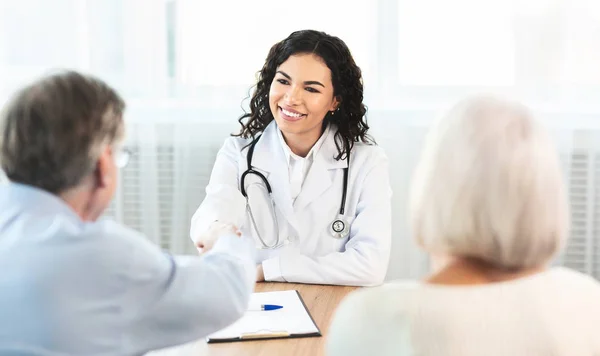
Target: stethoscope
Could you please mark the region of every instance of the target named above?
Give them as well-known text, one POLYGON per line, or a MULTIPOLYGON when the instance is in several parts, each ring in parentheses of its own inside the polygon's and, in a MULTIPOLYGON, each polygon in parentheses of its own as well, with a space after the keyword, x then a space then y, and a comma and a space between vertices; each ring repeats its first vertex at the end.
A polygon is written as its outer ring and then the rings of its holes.
MULTIPOLYGON (((276 213, 274 200, 272 196, 272 189, 266 177, 260 172, 253 169, 252 164, 253 153, 256 145, 261 136, 259 136, 250 144, 247 159, 247 170, 243 172, 240 181, 240 190, 242 194, 246 199, 246 209, 250 217, 251 223, 264 249, 273 249, 278 248, 286 244, 280 242, 279 229, 276 213), (271 214, 273 217, 275 228, 277 232, 277 238, 274 244, 269 245, 265 241, 258 230, 254 216, 250 207, 248 195, 245 186, 245 177, 251 174, 258 176, 265 186, 269 195, 271 208, 271 214)), ((330 233, 335 238, 342 239, 349 235, 350 226, 344 214, 345 208, 348 180, 348 176, 350 155, 348 150, 347 157, 348 167, 344 168, 343 187, 342 196, 340 206, 339 213, 332 222, 329 228, 330 233)))

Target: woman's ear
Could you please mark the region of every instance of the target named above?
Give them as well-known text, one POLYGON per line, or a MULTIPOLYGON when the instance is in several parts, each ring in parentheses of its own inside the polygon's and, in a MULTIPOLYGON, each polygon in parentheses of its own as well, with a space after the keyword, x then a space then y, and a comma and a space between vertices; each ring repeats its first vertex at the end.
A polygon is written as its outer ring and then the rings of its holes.
POLYGON ((341 97, 339 96, 335 96, 333 99, 333 101, 331 107, 329 111, 333 111, 332 112, 338 109, 341 103, 341 97))

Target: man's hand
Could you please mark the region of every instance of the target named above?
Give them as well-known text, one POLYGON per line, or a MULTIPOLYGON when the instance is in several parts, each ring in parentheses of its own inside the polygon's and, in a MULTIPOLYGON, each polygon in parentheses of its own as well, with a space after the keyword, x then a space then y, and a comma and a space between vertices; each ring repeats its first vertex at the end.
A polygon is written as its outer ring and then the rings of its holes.
POLYGON ((257 266, 256 281, 257 282, 264 282, 265 280, 263 268, 261 263, 257 266))
POLYGON ((237 227, 232 224, 216 221, 210 225, 210 226, 196 241, 196 246, 200 254, 207 252, 212 248, 220 236, 230 234, 232 233, 241 236, 241 232, 239 231, 237 227))

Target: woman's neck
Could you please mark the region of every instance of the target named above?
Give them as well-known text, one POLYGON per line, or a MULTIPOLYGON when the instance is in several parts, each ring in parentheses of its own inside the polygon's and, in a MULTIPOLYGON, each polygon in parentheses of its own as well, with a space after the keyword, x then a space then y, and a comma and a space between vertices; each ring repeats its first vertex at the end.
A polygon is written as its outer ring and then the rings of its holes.
POLYGON ((324 132, 326 127, 324 123, 320 131, 309 132, 297 134, 293 134, 281 132, 285 142, 293 153, 301 157, 306 157, 312 148, 316 143, 324 132))
POLYGON ((425 282, 430 284, 451 285, 475 285, 486 284, 514 280, 536 274, 545 271, 548 267, 542 266, 514 270, 512 269, 505 269, 477 259, 469 258, 454 258, 445 266, 427 278, 425 282))
POLYGON ((286 135, 282 133, 285 141, 288 146, 293 153, 301 157, 306 157, 318 139, 314 141, 305 139, 301 137, 297 137, 297 135, 286 135))

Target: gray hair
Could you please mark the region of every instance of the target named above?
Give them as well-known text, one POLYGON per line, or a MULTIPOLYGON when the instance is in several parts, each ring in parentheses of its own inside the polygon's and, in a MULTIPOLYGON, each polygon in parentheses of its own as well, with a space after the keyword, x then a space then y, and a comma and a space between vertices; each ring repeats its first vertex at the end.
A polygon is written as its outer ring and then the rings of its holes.
POLYGON ((410 212, 413 231, 418 243, 429 252, 476 258, 507 269, 516 269, 544 265, 564 246, 568 224, 568 207, 557 153, 547 133, 522 104, 491 96, 477 96, 461 101, 439 120, 429 134, 424 151, 413 178, 410 203, 410 212))
POLYGON ((124 126, 122 116, 125 106, 123 99, 111 88, 101 80, 70 71, 46 77, 21 90, 6 106, 0 118, 0 166, 10 181, 34 186, 55 194, 78 185, 82 179, 93 172, 103 144, 113 144, 123 136, 124 126))

